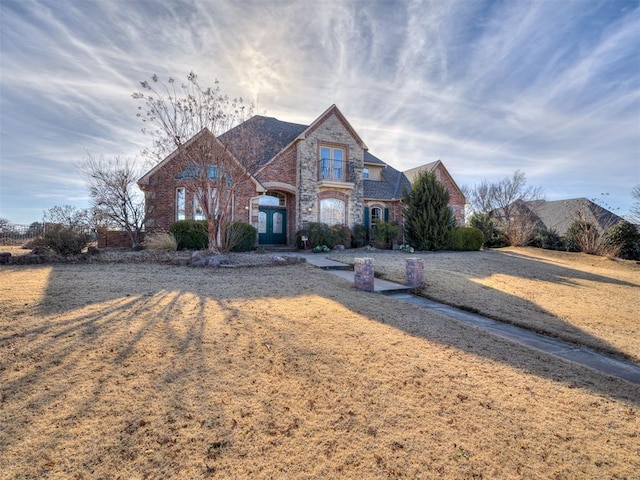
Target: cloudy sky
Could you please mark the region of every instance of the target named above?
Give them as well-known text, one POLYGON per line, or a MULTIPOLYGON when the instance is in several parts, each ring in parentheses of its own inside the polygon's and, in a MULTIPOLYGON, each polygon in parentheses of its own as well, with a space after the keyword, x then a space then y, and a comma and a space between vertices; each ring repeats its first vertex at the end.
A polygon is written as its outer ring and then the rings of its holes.
POLYGON ((483 179, 498 180, 519 169, 525 173, 529 184, 543 187, 548 200, 579 197, 595 198, 620 215, 628 213, 633 185, 640 183, 640 5, 637 0, 383 1, 97 0, 0 0, 0 216, 18 224, 40 220, 45 209, 64 203, 86 208, 89 195, 74 166, 85 154, 138 157, 151 140, 143 134, 131 94, 154 73, 184 79, 192 69, 206 86, 218 79, 223 92, 255 102, 260 113, 282 120, 308 124, 335 102, 370 148, 371 152, 402 171, 440 158, 460 185, 471 185, 483 179))

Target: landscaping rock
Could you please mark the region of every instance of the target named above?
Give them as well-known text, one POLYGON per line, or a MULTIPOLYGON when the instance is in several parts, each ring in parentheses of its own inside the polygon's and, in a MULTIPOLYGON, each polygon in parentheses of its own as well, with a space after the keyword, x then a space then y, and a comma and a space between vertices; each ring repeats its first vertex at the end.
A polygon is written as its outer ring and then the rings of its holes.
POLYGON ((208 265, 214 267, 218 267, 222 265, 228 265, 231 263, 229 257, 225 255, 214 255, 208 259, 208 265))
POLYGON ((1 252, 0 255, 0 264, 6 264, 10 263, 10 259, 12 255, 10 252, 1 252))
POLYGON ((194 267, 203 267, 207 265, 208 264, 208 260, 200 251, 196 251, 192 253, 190 265, 194 267))

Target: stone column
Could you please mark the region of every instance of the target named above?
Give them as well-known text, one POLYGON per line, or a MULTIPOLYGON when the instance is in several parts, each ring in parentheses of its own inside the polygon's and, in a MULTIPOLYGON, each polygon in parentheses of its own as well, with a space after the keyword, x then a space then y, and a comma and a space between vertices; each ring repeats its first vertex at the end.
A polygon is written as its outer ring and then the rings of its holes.
POLYGON ((407 285, 413 289, 416 290, 422 287, 424 280, 424 264, 423 259, 417 258, 406 258, 406 269, 407 285))
POLYGON ((356 289, 372 292, 374 291, 374 277, 373 258, 354 258, 354 283, 356 289))

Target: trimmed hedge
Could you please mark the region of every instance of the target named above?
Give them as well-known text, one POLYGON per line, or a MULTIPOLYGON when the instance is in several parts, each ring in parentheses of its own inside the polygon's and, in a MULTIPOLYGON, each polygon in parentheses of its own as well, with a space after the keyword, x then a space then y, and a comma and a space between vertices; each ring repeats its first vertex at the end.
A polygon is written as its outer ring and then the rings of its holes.
POLYGON ((206 220, 180 220, 171 225, 169 231, 175 238, 177 242, 177 250, 199 250, 208 248, 208 224, 206 220))
POLYGON ((452 250, 463 251, 476 251, 480 249, 484 243, 484 234, 480 229, 473 227, 457 227, 453 230, 450 242, 450 247, 452 250))

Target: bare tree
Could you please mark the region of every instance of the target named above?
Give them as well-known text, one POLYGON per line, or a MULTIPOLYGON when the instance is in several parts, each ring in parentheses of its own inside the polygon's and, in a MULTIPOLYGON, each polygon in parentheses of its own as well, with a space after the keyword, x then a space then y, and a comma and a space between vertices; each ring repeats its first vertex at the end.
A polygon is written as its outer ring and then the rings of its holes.
POLYGON ((71 205, 58 205, 50 208, 44 211, 43 218, 44 223, 49 223, 58 224, 79 232, 84 232, 92 227, 91 222, 91 213, 86 209, 79 209, 71 205))
POLYGON ((137 114, 148 127, 142 130, 153 138, 153 154, 159 162, 175 150, 185 172, 183 180, 196 197, 208 224, 209 249, 219 251, 228 249, 226 230, 229 224, 229 216, 237 190, 243 182, 249 181, 258 163, 261 142, 250 125, 243 123, 253 115, 254 107, 245 105, 241 98, 232 99, 222 94, 217 79, 213 88, 204 88, 199 85, 197 75, 192 72, 187 76, 187 82, 177 86, 175 79, 169 78, 166 83, 160 80, 156 74, 148 81, 140 82, 144 92, 135 92, 132 97, 143 102, 137 114))
POLYGON ((137 185, 140 173, 135 166, 133 161, 117 157, 112 159, 98 158, 89 155, 79 164, 79 171, 88 184, 93 206, 93 214, 95 219, 101 219, 128 232, 132 243, 132 248, 137 248, 140 244, 140 235, 144 225, 145 216, 144 199, 137 185))
POLYGON ((527 245, 535 231, 535 215, 527 203, 543 199, 543 192, 541 188, 527 185, 525 174, 518 169, 511 177, 506 177, 495 183, 490 183, 484 180, 470 189, 468 198, 475 213, 480 214, 489 214, 498 221, 498 226, 510 244, 516 246, 527 245))

